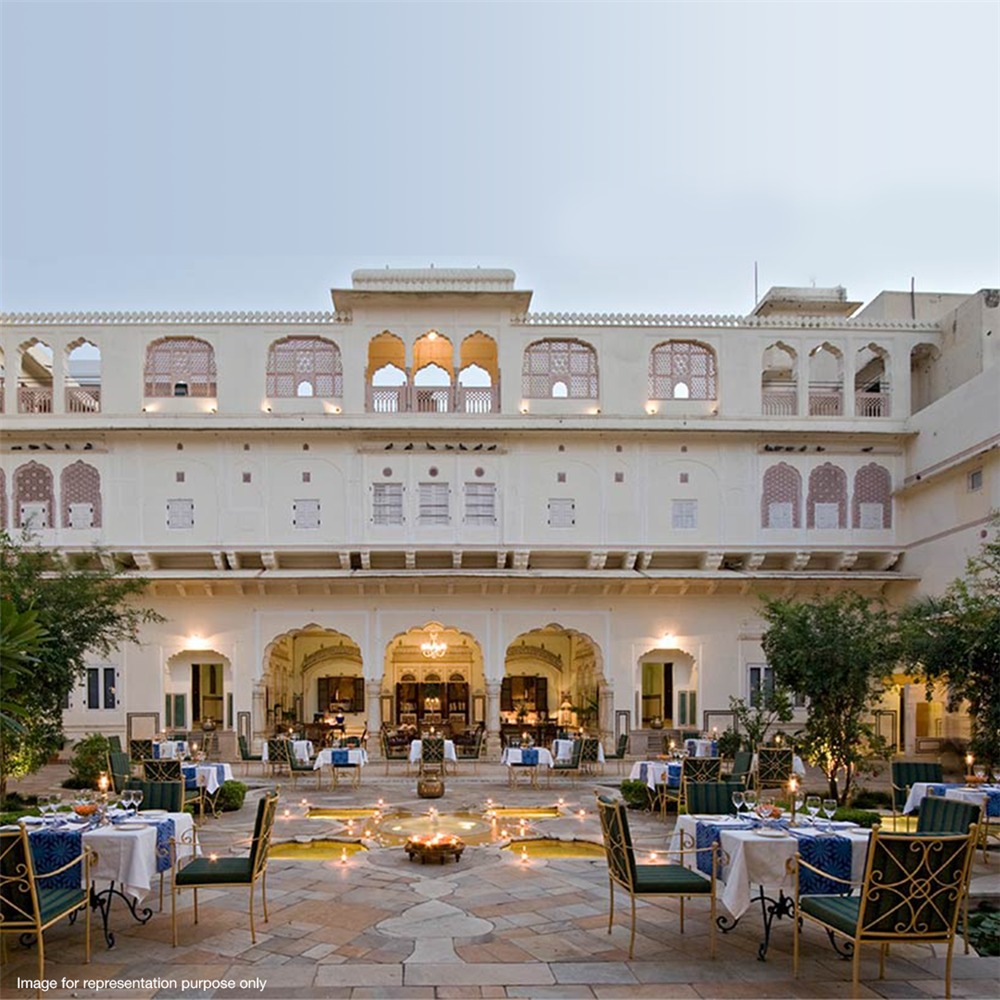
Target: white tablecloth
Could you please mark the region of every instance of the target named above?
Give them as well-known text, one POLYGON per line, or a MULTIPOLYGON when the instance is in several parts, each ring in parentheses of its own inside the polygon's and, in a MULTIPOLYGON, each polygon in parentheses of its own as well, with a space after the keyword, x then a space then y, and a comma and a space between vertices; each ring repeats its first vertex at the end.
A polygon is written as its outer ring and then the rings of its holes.
MULTIPOLYGON (((522 749, 518 748, 507 748, 503 750, 501 763, 508 766, 521 764, 522 756, 522 749)), ((538 766, 551 768, 554 763, 552 754, 548 749, 541 747, 537 748, 538 758, 538 766)))
POLYGON ((157 747, 158 759, 174 759, 186 755, 188 751, 188 745, 186 741, 161 741, 153 745, 157 747))
MULTIPOLYGON (((722 869, 721 878, 724 884, 719 899, 734 918, 740 918, 750 906, 761 885, 768 889, 782 889, 789 893, 794 890, 794 877, 788 874, 785 863, 798 852, 798 839, 790 834, 777 838, 765 836, 756 830, 720 830, 720 832, 720 846, 729 855, 729 864, 722 869)), ((852 842, 852 880, 860 882, 863 878, 869 835, 869 830, 853 827, 835 830, 838 836, 846 836, 852 842)), ((686 834, 685 848, 692 849, 696 844, 697 816, 680 815, 670 843, 671 852, 681 848, 681 833, 686 834)), ((693 869, 697 868, 697 854, 683 856, 684 865, 693 869)), ((715 820, 711 822, 736 824, 736 820, 715 820)), ((799 828, 805 835, 812 835, 815 831, 805 828, 799 828)))
MULTIPOLYGON (((793 772, 800 777, 805 777, 806 773, 806 769, 804 763, 798 755, 793 755, 793 772)), ((755 753, 752 758, 751 767, 751 771, 756 771, 757 765, 757 754, 755 753)))
MULTIPOLYGON (((410 763, 419 763, 421 759, 422 747, 422 741, 418 739, 411 741, 409 759, 410 763)), ((457 762, 457 755, 453 741, 449 740, 444 740, 444 756, 447 761, 457 762)))
POLYGON ((196 781, 199 787, 203 786, 209 794, 213 794, 221 787, 222 781, 232 781, 233 777, 231 765, 227 763, 208 763, 204 764, 186 764, 181 767, 186 779, 193 772, 196 776, 196 781), (219 768, 222 769, 223 777, 221 782, 219 778, 219 768))
MULTIPOLYGON (((571 740, 558 739, 553 742, 551 752, 556 761, 567 762, 571 760, 573 747, 575 741, 571 740)), ((605 758, 603 746, 599 742, 598 747, 598 760, 601 764, 605 762, 605 758)))
MULTIPOLYGON (((348 757, 350 765, 363 766, 368 763, 367 752, 363 749, 347 749, 348 757)), ((314 765, 314 769, 319 769, 333 763, 333 749, 322 749, 317 756, 314 765)))
POLYGON ((673 765, 677 779, 677 788, 679 786, 682 764, 678 762, 650 761, 635 762, 630 772, 630 780, 641 780, 643 764, 646 768, 646 782, 649 788, 655 790, 657 785, 667 782, 668 767, 673 765))
MULTIPOLYGON (((292 742, 293 752, 297 760, 302 763, 308 763, 312 757, 314 752, 313 742, 306 740, 297 740, 292 742)), ((265 739, 262 749, 262 762, 268 762, 268 743, 265 739)))
POLYGON ((698 757, 713 757, 712 748, 713 741, 709 739, 685 739, 684 744, 690 754, 692 744, 694 748, 692 755, 698 757))
MULTIPOLYGON (((944 782, 945 791, 944 797, 967 802, 983 806, 988 792, 1000 790, 1000 787, 993 785, 985 785, 980 789, 971 789, 963 786, 957 787, 950 787, 944 782)), ((919 782, 912 785, 903 810, 904 814, 918 811, 923 798, 927 796, 929 788, 941 786, 943 784, 938 782, 926 783, 919 782)))

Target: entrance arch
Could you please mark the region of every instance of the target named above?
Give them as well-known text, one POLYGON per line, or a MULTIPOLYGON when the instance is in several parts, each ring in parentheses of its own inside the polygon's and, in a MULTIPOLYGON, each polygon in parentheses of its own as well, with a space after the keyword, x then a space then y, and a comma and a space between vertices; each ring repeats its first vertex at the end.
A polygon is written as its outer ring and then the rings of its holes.
POLYGON ((164 669, 164 732, 198 732, 207 721, 211 720, 216 730, 231 730, 235 728, 233 694, 233 673, 230 659, 215 649, 183 649, 168 657, 164 669))
POLYGON ((277 635, 264 649, 262 677, 255 691, 253 728, 255 732, 269 735, 287 726, 299 727, 323 722, 331 712, 343 712, 347 730, 364 730, 366 716, 363 662, 360 646, 348 634, 313 623, 277 635))
POLYGON ((485 722, 485 679, 483 655, 479 642, 472 634, 455 626, 430 621, 396 634, 386 644, 382 688, 382 722, 395 727, 432 728, 454 734, 485 722))
POLYGON ((657 728, 670 729, 698 728, 698 680, 696 659, 692 654, 675 645, 654 646, 638 657, 635 684, 637 699, 635 716, 641 729, 657 728))

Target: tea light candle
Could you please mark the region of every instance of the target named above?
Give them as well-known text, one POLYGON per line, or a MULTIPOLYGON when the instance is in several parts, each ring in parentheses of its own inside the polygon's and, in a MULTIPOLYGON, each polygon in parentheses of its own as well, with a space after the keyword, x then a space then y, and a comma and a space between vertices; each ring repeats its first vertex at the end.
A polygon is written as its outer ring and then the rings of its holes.
POLYGON ((98 788, 102 793, 106 793, 108 790, 110 785, 108 776, 105 772, 101 772, 98 781, 98 788))
POLYGON ((209 856, 210 863, 211 862, 216 862, 218 858, 217 854, 213 853, 209 856))
POLYGON ((342 865, 346 865, 348 860, 346 848, 343 848, 342 851, 340 862, 342 865))
POLYGON ((794 822, 796 813, 796 795, 798 787, 797 779, 794 775, 789 778, 788 787, 790 793, 792 822, 794 822))
POLYGON ((974 761, 974 757, 972 753, 966 754, 965 760, 966 764, 970 771, 973 765, 974 761))
POLYGON ((776 735, 776 745, 781 747, 782 743, 782 736, 780 733, 776 735))

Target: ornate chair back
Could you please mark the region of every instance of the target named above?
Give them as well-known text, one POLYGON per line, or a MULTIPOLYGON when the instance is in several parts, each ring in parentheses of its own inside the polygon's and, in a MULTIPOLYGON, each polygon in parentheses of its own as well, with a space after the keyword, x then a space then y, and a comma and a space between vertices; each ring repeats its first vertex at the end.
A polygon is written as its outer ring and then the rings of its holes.
POLYGON ((131 760, 136 761, 142 761, 154 758, 153 747, 153 741, 150 739, 134 739, 129 741, 129 755, 131 760))
POLYGON ((941 763, 937 762, 911 761, 900 760, 891 762, 891 776, 893 788, 893 798, 895 810, 900 811, 904 808, 910 787, 916 783, 943 783, 943 769, 941 763))
POLYGON ((697 815, 722 815, 736 812, 732 800, 732 794, 737 791, 744 791, 744 784, 734 782, 689 782, 686 791, 686 800, 688 812, 697 815))
POLYGON ((778 787, 786 785, 793 774, 794 755, 791 748, 759 746, 758 751, 757 774, 759 787, 778 787))
POLYGON ((251 859, 251 870, 254 875, 258 874, 266 865, 271 837, 275 821, 278 798, 278 792, 269 792, 259 801, 250 855, 251 859))
POLYGON ((444 761, 444 739, 437 737, 428 738, 424 737, 421 742, 421 759, 424 764, 442 764, 444 761))
POLYGON ((597 800, 610 878, 632 892, 635 882, 635 862, 627 816, 623 805, 607 795, 598 795, 597 800))
POLYGON ((720 780, 721 770, 721 758, 715 757, 688 757, 683 761, 682 782, 688 784, 694 782, 716 782, 720 780))
POLYGON ((967 834, 972 826, 981 822, 982 806, 937 795, 924 796, 920 806, 916 831, 919 834, 929 833, 950 834, 967 834))
POLYGON ((969 867, 975 846, 976 828, 973 824, 968 835, 947 835, 881 834, 878 827, 873 828, 861 896, 858 929, 860 937, 872 937, 882 940, 913 938, 946 940, 954 935, 969 867))
POLYGON ((180 760, 175 759, 149 759, 143 761, 143 778, 149 782, 178 782, 183 784, 184 779, 180 760))
POLYGON ((581 741, 582 745, 580 758, 583 763, 596 763, 599 759, 599 755, 600 741, 596 738, 585 738, 581 741))
POLYGON ((143 794, 142 809, 162 809, 168 812, 183 812, 185 789, 183 780, 151 780, 130 778, 125 785, 126 788, 141 790, 143 794))
POLYGON ((110 772, 115 792, 118 793, 123 789, 131 774, 130 767, 130 763, 128 755, 122 752, 111 751, 108 756, 108 768, 110 772))
POLYGON ((280 764, 287 763, 289 759, 287 749, 290 745, 287 739, 276 737, 272 737, 267 740, 268 754, 268 762, 274 764, 280 764))
POLYGON ((36 926, 40 921, 39 905, 32 857, 26 828, 0 830, 0 926, 5 928, 17 926, 36 926))

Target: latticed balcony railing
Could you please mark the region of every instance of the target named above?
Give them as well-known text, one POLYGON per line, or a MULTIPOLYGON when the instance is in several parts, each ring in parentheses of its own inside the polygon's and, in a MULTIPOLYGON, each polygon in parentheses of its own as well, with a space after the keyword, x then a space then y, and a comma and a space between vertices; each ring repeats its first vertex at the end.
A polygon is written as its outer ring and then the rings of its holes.
POLYGON ((798 406, 796 382, 770 382, 762 388, 762 411, 763 415, 786 416, 797 415, 798 406))
POLYGON ((888 417, 890 413, 890 392, 879 392, 857 391, 855 395, 855 415, 859 417, 888 417))
POLYGON ((70 386, 66 388, 66 410, 70 413, 96 413, 101 411, 101 388, 98 384, 94 386, 70 386))
POLYGON ((836 384, 811 383, 809 387, 809 416, 839 416, 843 414, 843 394, 840 386, 836 384))
POLYGON ((447 386, 376 386, 368 385, 366 391, 366 411, 381 413, 413 412, 422 413, 458 413, 481 414, 499 412, 499 386, 477 387, 447 386))
POLYGON ((51 385, 45 386, 31 384, 18 386, 18 409, 19 413, 36 414, 47 414, 53 412, 53 390, 51 385))

